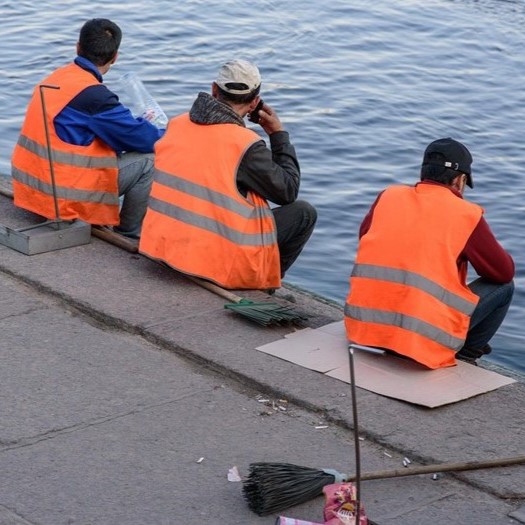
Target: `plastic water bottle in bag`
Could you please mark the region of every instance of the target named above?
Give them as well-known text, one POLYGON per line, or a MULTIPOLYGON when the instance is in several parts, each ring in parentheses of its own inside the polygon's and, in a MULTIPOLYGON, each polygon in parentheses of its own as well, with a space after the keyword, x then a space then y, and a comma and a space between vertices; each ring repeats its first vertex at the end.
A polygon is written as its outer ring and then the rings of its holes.
POLYGON ((159 128, 165 128, 168 122, 168 118, 162 109, 150 94, 140 79, 133 73, 125 73, 120 79, 119 83, 123 92, 122 98, 124 102, 129 101, 130 110, 135 117, 141 117, 147 120, 159 128))

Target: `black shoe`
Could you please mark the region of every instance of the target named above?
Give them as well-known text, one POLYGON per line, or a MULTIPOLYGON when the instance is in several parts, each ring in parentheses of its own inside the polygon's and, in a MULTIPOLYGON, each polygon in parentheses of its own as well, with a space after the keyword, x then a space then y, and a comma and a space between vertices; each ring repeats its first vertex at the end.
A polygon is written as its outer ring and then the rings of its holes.
POLYGON ((472 364, 476 364, 476 360, 480 358, 484 355, 490 354, 492 350, 491 345, 487 344, 480 349, 476 349, 467 347, 463 347, 456 355, 456 358, 461 360, 472 364))

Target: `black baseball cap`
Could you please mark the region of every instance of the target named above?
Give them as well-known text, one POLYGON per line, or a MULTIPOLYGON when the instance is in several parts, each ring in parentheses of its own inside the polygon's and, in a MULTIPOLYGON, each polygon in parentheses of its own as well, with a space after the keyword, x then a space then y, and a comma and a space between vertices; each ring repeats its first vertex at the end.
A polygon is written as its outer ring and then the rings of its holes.
POLYGON ((440 166, 454 170, 466 174, 467 178, 466 182, 469 187, 473 188, 473 183, 471 171, 472 156, 466 146, 449 137, 436 140, 428 145, 424 153, 423 161, 422 165, 433 165, 440 166), (445 159, 430 159, 431 153, 440 153, 445 159))

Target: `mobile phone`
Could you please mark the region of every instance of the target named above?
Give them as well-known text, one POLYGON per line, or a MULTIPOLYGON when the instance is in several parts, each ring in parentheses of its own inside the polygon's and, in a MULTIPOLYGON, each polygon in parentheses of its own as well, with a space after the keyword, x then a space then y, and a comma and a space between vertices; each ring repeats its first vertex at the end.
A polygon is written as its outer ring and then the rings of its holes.
POLYGON ((260 118, 259 114, 259 110, 263 109, 264 102, 261 98, 260 100, 256 107, 253 111, 248 114, 248 118, 251 122, 256 123, 258 123, 260 118))

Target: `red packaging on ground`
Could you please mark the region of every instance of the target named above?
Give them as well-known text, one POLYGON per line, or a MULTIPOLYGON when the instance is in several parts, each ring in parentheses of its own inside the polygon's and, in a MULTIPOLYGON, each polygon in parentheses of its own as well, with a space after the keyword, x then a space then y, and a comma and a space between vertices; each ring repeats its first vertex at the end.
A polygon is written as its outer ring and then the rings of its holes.
POLYGON ((365 514, 364 506, 360 503, 359 510, 359 520, 356 524, 357 499, 356 498, 356 486, 352 483, 339 483, 325 486, 323 490, 325 497, 324 515, 325 525, 368 525, 368 520, 365 514))

